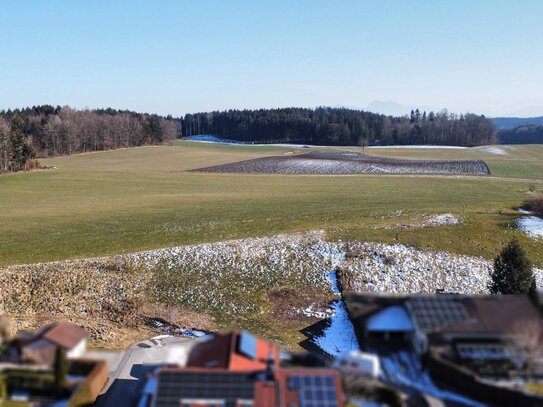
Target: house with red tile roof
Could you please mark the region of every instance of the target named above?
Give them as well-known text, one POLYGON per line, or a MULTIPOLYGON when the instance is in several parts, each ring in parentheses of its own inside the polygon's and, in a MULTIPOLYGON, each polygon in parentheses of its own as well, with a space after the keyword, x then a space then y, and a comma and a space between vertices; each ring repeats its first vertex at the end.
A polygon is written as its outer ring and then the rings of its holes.
POLYGON ((276 345, 253 336, 246 331, 215 336, 194 346, 188 359, 186 367, 169 367, 158 370, 152 380, 152 394, 148 401, 148 406, 159 407, 213 407, 217 406, 236 407, 254 406, 271 407, 281 406, 288 407, 339 407, 344 405, 343 392, 340 375, 336 370, 324 368, 283 367, 280 362, 280 350, 276 345))

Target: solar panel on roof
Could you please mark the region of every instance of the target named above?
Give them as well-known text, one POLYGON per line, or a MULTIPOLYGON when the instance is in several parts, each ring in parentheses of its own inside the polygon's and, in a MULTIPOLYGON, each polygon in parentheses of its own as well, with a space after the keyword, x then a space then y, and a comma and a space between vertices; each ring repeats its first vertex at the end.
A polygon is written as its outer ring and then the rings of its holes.
POLYGON ((292 375, 294 376, 289 377, 288 384, 289 388, 299 390, 301 407, 339 407, 337 397, 335 379, 331 376, 292 375))
POLYGON ((415 297, 408 300, 407 304, 413 318, 421 330, 430 331, 435 329, 442 325, 453 322, 459 322, 467 320, 468 316, 466 311, 462 304, 453 298, 441 296, 435 297, 415 297))
POLYGON ((188 372, 178 371, 172 372, 166 371, 160 373, 157 384, 156 406, 163 407, 179 407, 179 401, 182 399, 210 399, 225 400, 227 406, 235 406, 238 400, 250 400, 254 399, 254 378, 250 374, 194 372, 188 372))
POLYGON ((256 338, 246 331, 242 331, 240 334, 238 350, 240 353, 254 360, 257 358, 257 342, 256 338))

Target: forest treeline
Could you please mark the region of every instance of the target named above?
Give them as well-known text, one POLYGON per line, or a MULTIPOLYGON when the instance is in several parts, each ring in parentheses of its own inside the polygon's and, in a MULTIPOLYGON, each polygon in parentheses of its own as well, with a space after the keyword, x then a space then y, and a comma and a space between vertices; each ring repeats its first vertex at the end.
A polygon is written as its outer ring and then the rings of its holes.
POLYGON ((204 113, 188 114, 181 120, 183 136, 200 135, 212 135, 242 141, 262 143, 287 143, 329 145, 400 145, 423 144, 468 146, 474 146, 495 143, 495 126, 483 115, 468 114, 458 115, 449 113, 445 110, 438 112, 421 112, 416 110, 403 117, 392 117, 353 109, 321 107, 316 109, 294 108, 216 111, 204 113))
POLYGON ((510 129, 500 129, 497 134, 498 141, 502 144, 543 144, 543 125, 523 125, 510 129))
POLYGON ((56 107, 46 105, 0 112, 0 172, 17 171, 25 169, 29 160, 36 156, 43 157, 112 149, 162 143, 178 137, 179 123, 175 118, 110 109, 84 110, 76 110, 69 107, 56 107))

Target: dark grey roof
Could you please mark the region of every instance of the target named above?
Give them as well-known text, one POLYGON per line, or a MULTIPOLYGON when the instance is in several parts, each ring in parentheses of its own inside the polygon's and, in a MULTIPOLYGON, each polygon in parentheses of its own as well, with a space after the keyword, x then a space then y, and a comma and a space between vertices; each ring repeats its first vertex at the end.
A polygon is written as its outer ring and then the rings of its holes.
POLYGON ((407 307, 411 315, 413 320, 420 330, 428 332, 439 330, 439 327, 451 323, 467 321, 469 316, 459 297, 452 295, 436 295, 434 296, 413 296, 406 301, 407 307))
POLYGON ((298 390, 300 393, 300 401, 302 407, 338 407, 338 399, 335 381, 333 376, 294 375, 289 378, 289 388, 298 390))
POLYGON ((158 379, 156 397, 156 406, 163 407, 179 407, 182 399, 208 399, 225 400, 224 406, 235 406, 237 400, 250 400, 254 399, 254 390, 255 378, 253 374, 244 373, 206 372, 172 371, 165 370, 158 373, 158 379))

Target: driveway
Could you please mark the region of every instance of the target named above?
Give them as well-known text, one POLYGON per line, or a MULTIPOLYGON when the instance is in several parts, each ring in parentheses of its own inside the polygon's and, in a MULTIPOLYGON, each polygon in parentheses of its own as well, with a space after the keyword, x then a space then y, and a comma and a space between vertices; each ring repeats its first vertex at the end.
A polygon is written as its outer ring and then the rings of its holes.
POLYGON ((95 402, 94 406, 136 406, 148 376, 157 368, 170 364, 185 365, 189 351, 195 343, 193 339, 189 338, 165 336, 160 336, 134 344, 125 352, 117 353, 117 359, 109 354, 112 363, 108 382, 102 393, 95 402))

